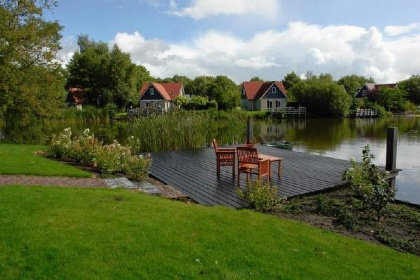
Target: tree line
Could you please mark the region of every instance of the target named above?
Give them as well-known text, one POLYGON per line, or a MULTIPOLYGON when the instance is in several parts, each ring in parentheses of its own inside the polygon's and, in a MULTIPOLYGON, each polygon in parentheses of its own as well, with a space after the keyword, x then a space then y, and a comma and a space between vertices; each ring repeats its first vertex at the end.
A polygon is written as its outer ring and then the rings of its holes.
MULTIPOLYGON (((114 106, 122 110, 128 106, 137 106, 141 85, 146 82, 183 82, 186 94, 191 96, 192 103, 182 99, 176 100, 179 104, 192 109, 215 108, 227 110, 240 106, 240 86, 226 76, 199 76, 192 79, 185 76, 175 75, 170 78, 153 78, 145 67, 133 63, 129 54, 124 52, 116 45, 110 47, 106 43, 94 41, 84 34, 78 37, 78 49, 65 69, 56 59, 57 52, 60 48, 61 31, 63 27, 56 21, 47 21, 43 15, 44 11, 55 7, 56 0, 0 0, 0 118, 5 121, 6 130, 17 135, 30 134, 39 130, 45 120, 57 117, 61 108, 66 108, 66 91, 71 87, 83 87, 85 102, 97 107, 114 106)), ((416 75, 399 83, 398 89, 383 88, 360 104, 354 98, 357 89, 367 82, 374 82, 372 78, 353 75, 344 76, 335 82, 330 74, 315 75, 308 71, 305 79, 301 79, 296 73, 292 72, 284 76, 283 82, 288 92, 289 100, 297 102, 308 108, 309 112, 327 116, 342 116, 348 114, 349 110, 362 106, 374 107, 379 106, 391 111, 401 111, 420 103, 420 76, 416 75)), ((252 77, 251 81, 261 81, 261 77, 252 77)))

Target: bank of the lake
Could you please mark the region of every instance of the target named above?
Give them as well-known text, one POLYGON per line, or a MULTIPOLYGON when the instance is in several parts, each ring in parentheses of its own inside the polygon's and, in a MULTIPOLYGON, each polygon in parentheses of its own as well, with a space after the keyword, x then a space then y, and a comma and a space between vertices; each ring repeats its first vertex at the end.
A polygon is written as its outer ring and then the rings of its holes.
MULTIPOLYGON (((397 168, 403 169, 397 179, 397 198, 413 203, 420 204, 420 161, 417 157, 420 152, 420 117, 395 117, 393 118, 371 119, 286 119, 280 120, 276 119, 256 120, 254 124, 254 142, 287 141, 291 143, 294 151, 312 153, 345 160, 360 159, 362 147, 369 143, 372 151, 376 156, 375 163, 379 165, 385 165, 386 127, 398 127, 399 133, 397 159, 397 168)), ((150 118, 143 118, 124 121, 101 121, 89 122, 69 120, 65 120, 50 122, 45 125, 43 134, 37 138, 42 144, 46 144, 53 133, 57 133, 70 126, 75 134, 80 134, 85 128, 89 128, 97 137, 106 142, 111 142, 116 139, 124 144, 131 135, 140 139, 139 150, 147 152, 163 150, 189 149, 206 147, 210 145, 212 138, 217 138, 221 145, 242 143, 245 139, 247 114, 235 111, 230 113, 224 112, 182 112, 150 118)))

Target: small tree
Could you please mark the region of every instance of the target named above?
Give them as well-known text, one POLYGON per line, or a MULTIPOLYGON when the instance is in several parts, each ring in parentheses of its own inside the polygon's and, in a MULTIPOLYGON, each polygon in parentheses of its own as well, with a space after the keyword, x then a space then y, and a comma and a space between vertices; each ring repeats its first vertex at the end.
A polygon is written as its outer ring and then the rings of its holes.
POLYGON ((362 151, 362 162, 358 165, 353 159, 351 163, 352 167, 345 171, 343 175, 343 179, 351 188, 355 195, 361 197, 363 204, 367 210, 375 212, 377 221, 380 221, 381 217, 387 212, 388 203, 394 200, 395 193, 395 189, 391 187, 386 177, 386 173, 380 170, 376 165, 372 163, 372 159, 374 159, 374 155, 370 153, 370 148, 367 144, 362 151))

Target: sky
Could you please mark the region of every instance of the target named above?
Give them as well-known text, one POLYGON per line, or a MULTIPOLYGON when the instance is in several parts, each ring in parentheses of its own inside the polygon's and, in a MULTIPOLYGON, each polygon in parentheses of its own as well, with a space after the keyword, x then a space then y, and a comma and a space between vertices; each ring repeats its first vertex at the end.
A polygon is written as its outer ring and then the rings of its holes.
POLYGON ((77 49, 77 36, 83 34, 96 41, 106 42, 112 47, 115 43, 125 52, 129 53, 133 62, 146 67, 154 77, 162 78, 183 75, 193 78, 202 75, 225 75, 239 83, 257 76, 265 80, 282 80, 285 75, 293 71, 303 77, 308 70, 315 74, 330 73, 335 79, 353 74, 374 78, 377 83, 393 83, 420 73, 420 0, 238 0, 59 0, 58 7, 45 13, 46 20, 58 20, 63 27, 60 51, 57 56, 65 66, 77 49))

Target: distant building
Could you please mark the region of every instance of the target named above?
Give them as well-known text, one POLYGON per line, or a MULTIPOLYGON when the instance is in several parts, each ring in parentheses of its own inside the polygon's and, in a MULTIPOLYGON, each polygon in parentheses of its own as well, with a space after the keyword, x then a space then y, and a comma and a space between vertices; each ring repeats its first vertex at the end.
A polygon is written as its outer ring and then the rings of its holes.
POLYGON ((139 105, 141 110, 159 110, 162 112, 166 112, 175 107, 174 101, 177 96, 185 95, 184 87, 183 87, 182 83, 146 83, 142 85, 140 90, 139 105))
POLYGON ((86 100, 85 99, 83 96, 84 92, 83 88, 73 87, 74 88, 69 88, 67 99, 68 106, 75 106, 77 110, 82 110, 83 106, 83 102, 84 104, 86 100))
POLYGON ((241 108, 245 110, 260 110, 272 112, 275 112, 280 109, 286 107, 287 103, 287 92, 282 82, 276 81, 267 82, 259 81, 251 81, 249 82, 244 82, 242 86, 241 93, 241 108))
POLYGON ((380 89, 385 87, 392 88, 398 88, 398 86, 396 83, 390 84, 381 84, 369 83, 365 83, 358 91, 356 94, 355 98, 364 98, 369 96, 373 94, 377 94, 379 90, 380 89))

